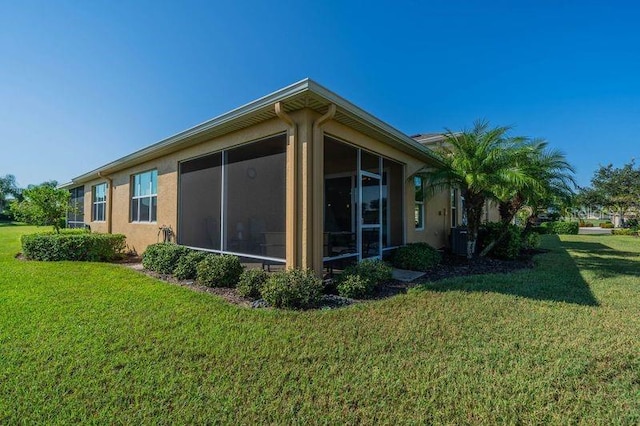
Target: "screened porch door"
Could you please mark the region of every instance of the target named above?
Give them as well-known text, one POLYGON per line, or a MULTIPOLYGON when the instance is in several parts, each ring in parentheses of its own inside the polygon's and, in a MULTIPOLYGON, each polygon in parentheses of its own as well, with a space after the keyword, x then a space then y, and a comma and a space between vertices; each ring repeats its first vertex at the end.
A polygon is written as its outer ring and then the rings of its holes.
POLYGON ((380 175, 365 171, 360 171, 359 197, 360 215, 358 235, 361 259, 370 258, 381 258, 382 252, 382 210, 383 206, 382 195, 382 180, 380 175))

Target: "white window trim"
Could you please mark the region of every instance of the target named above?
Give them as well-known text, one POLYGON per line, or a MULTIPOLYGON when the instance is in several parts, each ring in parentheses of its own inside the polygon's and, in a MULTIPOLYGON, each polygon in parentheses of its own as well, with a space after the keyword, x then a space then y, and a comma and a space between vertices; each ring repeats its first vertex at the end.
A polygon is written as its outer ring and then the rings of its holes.
POLYGON ((106 222, 107 208, 106 209, 107 197, 107 193, 108 183, 103 183, 92 186, 92 201, 91 222, 102 223, 106 222), (96 201, 96 191, 97 187, 101 186, 104 185, 105 189, 105 194, 104 201, 96 201), (95 214, 96 212, 96 206, 100 204, 104 205, 103 212, 103 219, 97 219, 95 214))
MULTIPOLYGON (((131 217, 131 223, 140 224, 157 224, 157 173, 156 175, 156 192, 145 195, 132 195, 130 203, 137 202, 138 204, 137 212, 139 217, 135 218, 131 217), (149 220, 140 220, 141 204, 139 200, 149 198, 149 220), (156 220, 152 220, 152 213, 153 201, 154 197, 156 200, 156 220)), ((137 173, 132 175, 131 178, 132 183, 135 182, 135 177, 146 173, 150 173, 157 170, 153 169, 143 172, 137 173)), ((150 188, 150 193, 153 186, 153 182, 151 181, 149 182, 150 188)), ((135 194, 139 188, 133 187, 133 194, 135 194)))
POLYGON ((419 207, 420 214, 422 219, 422 223, 421 226, 415 226, 415 231, 424 231, 425 229, 426 216, 425 213, 424 190, 424 181, 420 176, 420 179, 422 187, 423 195, 423 199, 420 201, 416 200, 415 185, 415 180, 414 183, 414 210, 415 212, 415 207, 419 207))
POLYGON ((452 193, 450 197, 451 201, 450 211, 451 215, 450 226, 452 228, 459 226, 458 214, 459 196, 459 192, 457 188, 451 188, 451 193, 452 193), (455 226, 453 225, 455 221, 455 226))

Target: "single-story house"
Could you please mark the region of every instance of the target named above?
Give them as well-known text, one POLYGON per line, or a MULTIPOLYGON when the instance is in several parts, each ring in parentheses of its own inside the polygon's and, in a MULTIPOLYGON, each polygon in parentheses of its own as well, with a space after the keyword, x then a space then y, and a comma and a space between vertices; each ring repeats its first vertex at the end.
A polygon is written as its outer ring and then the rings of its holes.
POLYGON ((89 225, 94 232, 125 233, 130 248, 140 253, 150 244, 167 239, 188 247, 218 253, 229 253, 270 264, 313 269, 319 273, 334 262, 383 256, 391 250, 406 243, 424 241, 436 247, 448 246, 450 229, 462 222, 461 200, 455 189, 425 199, 422 180, 415 173, 427 167, 441 167, 439 159, 428 146, 394 128, 310 79, 305 79, 75 178, 63 186, 71 191, 72 202, 79 207, 69 218, 69 226, 89 225))

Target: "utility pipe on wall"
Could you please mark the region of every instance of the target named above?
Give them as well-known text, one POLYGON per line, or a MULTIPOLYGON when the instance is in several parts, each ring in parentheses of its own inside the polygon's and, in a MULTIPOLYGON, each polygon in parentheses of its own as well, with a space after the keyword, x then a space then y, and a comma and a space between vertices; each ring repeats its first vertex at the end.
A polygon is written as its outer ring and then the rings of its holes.
POLYGON ((293 120, 285 111, 281 102, 277 102, 274 106, 276 115, 288 126, 287 157, 286 168, 287 183, 288 187, 286 191, 286 221, 285 254, 287 267, 299 267, 298 260, 298 235, 297 231, 298 227, 298 217, 297 213, 298 207, 298 188, 299 184, 298 173, 297 125, 293 120))
MULTIPOLYGON (((321 128, 325 123, 334 118, 336 111, 336 104, 331 104, 325 114, 315 120, 313 124, 313 144, 310 162, 311 168, 310 173, 312 185, 320 185, 321 188, 324 183, 324 140, 323 133, 321 128)), ((311 195, 311 207, 312 217, 311 221, 313 242, 312 251, 311 267, 319 274, 323 269, 323 230, 324 226, 323 221, 324 205, 323 207, 324 194, 320 191, 313 191, 311 195)))
POLYGON ((108 184, 107 207, 107 233, 112 234, 112 215, 113 207, 112 209, 113 204, 112 200, 113 196, 113 179, 109 177, 102 174, 102 172, 98 172, 98 177, 106 180, 108 184))

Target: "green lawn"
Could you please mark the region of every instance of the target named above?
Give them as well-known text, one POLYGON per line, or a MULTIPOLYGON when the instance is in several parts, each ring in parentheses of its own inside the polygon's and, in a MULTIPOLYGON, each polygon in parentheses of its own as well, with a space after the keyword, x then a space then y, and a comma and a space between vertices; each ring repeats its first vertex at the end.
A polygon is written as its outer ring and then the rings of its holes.
POLYGON ((0 424, 13 423, 246 423, 575 423, 640 423, 640 240, 632 237, 604 236, 545 236, 544 245, 552 252, 537 257, 537 268, 512 274, 454 279, 426 286, 407 295, 333 311, 287 312, 238 308, 217 298, 155 280, 116 265, 87 263, 40 263, 15 260, 20 234, 34 231, 34 227, 0 226, 0 424))

